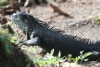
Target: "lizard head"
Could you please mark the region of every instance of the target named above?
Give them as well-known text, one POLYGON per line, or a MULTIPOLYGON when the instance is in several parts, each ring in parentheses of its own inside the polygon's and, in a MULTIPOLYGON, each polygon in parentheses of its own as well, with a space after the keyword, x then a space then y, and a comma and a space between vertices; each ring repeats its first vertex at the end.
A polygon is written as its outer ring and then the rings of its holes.
POLYGON ((34 17, 24 12, 17 12, 19 13, 15 13, 11 15, 11 18, 13 22, 17 25, 24 31, 28 31, 32 29, 34 28, 32 27, 35 27, 37 22, 36 22, 35 18, 32 18, 34 17))

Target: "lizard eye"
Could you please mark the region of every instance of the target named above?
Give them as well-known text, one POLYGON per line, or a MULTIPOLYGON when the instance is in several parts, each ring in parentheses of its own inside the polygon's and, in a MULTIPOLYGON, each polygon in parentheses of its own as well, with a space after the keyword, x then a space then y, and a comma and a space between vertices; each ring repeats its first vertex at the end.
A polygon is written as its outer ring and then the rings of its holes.
POLYGON ((27 23, 28 22, 25 18, 24 22, 27 23))

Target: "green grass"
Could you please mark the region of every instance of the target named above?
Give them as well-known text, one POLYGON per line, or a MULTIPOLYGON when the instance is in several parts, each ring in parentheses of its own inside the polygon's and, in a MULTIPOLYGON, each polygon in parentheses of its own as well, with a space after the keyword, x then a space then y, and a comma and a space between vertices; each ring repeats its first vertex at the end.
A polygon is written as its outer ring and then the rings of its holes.
POLYGON ((52 66, 52 65, 56 65, 60 63, 58 62, 64 61, 63 58, 60 58, 61 53, 59 52, 58 56, 54 57, 56 56, 53 56, 54 50, 53 48, 50 54, 51 55, 47 55, 42 61, 41 58, 42 57, 37 57, 33 58, 33 62, 35 63, 39 63, 37 64, 41 67, 46 64, 52 66))
MULTIPOLYGON (((60 50, 58 56, 53 56, 54 50, 53 48, 52 50, 49 55, 48 54, 45 58, 44 56, 44 59, 41 60, 41 57, 37 56, 32 59, 31 60, 35 63, 36 63, 41 67, 45 65, 46 64, 51 66, 55 65, 59 65, 60 62, 65 62, 66 59, 67 59, 68 62, 69 60, 73 63, 75 63, 71 66, 74 67, 79 61, 83 62, 81 61, 88 61, 88 58, 86 58, 92 54, 91 52, 90 52, 83 54, 84 51, 81 51, 79 56, 75 58, 74 57, 73 59, 71 54, 68 55, 68 57, 64 59, 60 57, 61 55, 61 54, 60 50)), ((35 47, 30 47, 30 49, 28 51, 36 54, 37 52, 35 47), (35 53, 34 51, 35 49, 35 53)))

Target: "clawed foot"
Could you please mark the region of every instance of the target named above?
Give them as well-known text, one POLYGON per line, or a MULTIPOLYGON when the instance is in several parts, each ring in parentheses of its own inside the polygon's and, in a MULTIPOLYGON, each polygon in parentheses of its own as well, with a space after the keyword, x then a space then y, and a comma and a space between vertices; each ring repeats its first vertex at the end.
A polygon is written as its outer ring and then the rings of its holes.
POLYGON ((18 46, 25 45, 30 46, 28 45, 32 46, 36 45, 40 45, 40 41, 38 37, 35 37, 35 38, 25 41, 26 40, 22 40, 18 43, 21 45, 18 46))
POLYGON ((22 41, 19 41, 18 45, 19 47, 23 45, 27 45, 25 40, 20 40, 22 41))

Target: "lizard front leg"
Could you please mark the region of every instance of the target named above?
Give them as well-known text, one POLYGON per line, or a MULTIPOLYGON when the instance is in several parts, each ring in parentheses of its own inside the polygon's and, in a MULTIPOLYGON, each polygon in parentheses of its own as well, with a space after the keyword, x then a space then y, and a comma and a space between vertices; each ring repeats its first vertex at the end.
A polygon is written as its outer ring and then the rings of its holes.
MULTIPOLYGON (((38 45, 40 45, 40 41, 39 37, 35 37, 36 32, 32 32, 31 35, 27 32, 26 33, 27 37, 27 41, 21 41, 22 44, 27 45, 33 46, 38 45)), ((47 52, 48 51, 42 50, 39 54, 39 55, 44 56, 47 52)))
POLYGON ((32 46, 40 44, 40 41, 38 37, 35 37, 31 39, 24 42, 23 44, 26 44, 32 46))
POLYGON ((35 37, 35 32, 32 32, 31 35, 27 32, 26 33, 27 37, 27 41, 23 41, 23 40, 19 42, 23 44, 20 45, 31 45, 29 46, 39 45, 40 44, 40 40, 39 37, 35 37))

